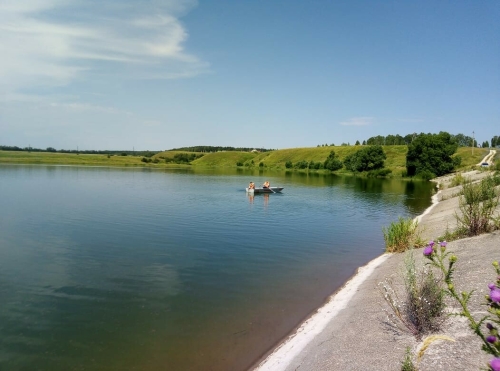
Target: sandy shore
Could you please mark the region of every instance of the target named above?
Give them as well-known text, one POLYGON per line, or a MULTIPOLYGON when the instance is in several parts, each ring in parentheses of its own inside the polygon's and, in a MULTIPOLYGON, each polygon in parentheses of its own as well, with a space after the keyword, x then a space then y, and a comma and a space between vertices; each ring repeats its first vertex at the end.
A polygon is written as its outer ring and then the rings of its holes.
MULTIPOLYGON (((332 370, 400 370, 406 347, 415 352, 422 346, 412 335, 388 322, 384 309, 386 305, 378 289, 379 283, 392 276, 397 282, 404 254, 383 254, 363 267, 337 292, 290 336, 286 339, 265 359, 255 367, 253 371, 332 370)), ((450 242, 447 248, 459 257, 455 279, 456 286, 465 291, 475 289, 471 304, 474 314, 478 316, 485 313, 481 304, 489 282, 496 276, 490 262, 500 259, 500 232, 450 242)), ((453 338, 455 342, 436 341, 426 352, 419 365, 419 370, 471 370, 483 368, 489 358, 481 350, 481 344, 461 317, 449 317, 441 333, 453 338)), ((458 194, 460 187, 448 188, 452 176, 435 179, 441 189, 433 198, 431 206, 417 218, 422 235, 426 239, 434 239, 456 226, 455 213, 458 209, 458 194)), ((475 180, 484 177, 486 172, 470 172, 462 174, 475 180)), ((415 254, 419 262, 424 261, 418 249, 415 254)), ((452 310, 456 309, 451 301, 448 307, 452 310)))

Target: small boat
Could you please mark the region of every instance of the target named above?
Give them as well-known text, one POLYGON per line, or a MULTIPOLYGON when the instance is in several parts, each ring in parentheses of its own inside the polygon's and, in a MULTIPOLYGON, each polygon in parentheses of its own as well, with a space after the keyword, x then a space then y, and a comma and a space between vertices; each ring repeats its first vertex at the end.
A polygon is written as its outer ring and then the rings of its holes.
POLYGON ((284 188, 285 187, 272 187, 268 188, 258 188, 252 189, 246 188, 246 192, 249 193, 259 194, 262 193, 277 193, 281 192, 284 188))

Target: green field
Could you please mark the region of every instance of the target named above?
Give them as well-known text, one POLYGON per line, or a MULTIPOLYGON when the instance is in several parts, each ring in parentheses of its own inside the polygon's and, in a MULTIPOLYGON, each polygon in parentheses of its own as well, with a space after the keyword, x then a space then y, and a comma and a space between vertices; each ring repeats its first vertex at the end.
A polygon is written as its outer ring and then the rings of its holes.
POLYGON ((465 170, 470 169, 474 167, 488 154, 490 150, 486 148, 474 148, 474 150, 470 147, 459 147, 457 151, 454 156, 460 156, 462 160, 460 166, 460 170, 465 170))
POLYGON ((15 164, 38 164, 61 165, 105 166, 120 166, 165 167, 171 167, 188 166, 190 165, 166 164, 156 164, 152 163, 146 164, 141 161, 142 156, 99 155, 95 154, 77 154, 42 152, 10 151, 0 151, 0 163, 15 164))
MULTIPOLYGON (((323 163, 332 149, 341 160, 358 150, 362 146, 325 146, 323 147, 297 148, 285 149, 267 152, 242 152, 232 151, 208 153, 195 153, 203 156, 193 161, 189 164, 183 163, 173 163, 174 157, 180 154, 193 154, 188 152, 178 151, 165 151, 154 155, 149 163, 145 163, 142 156, 132 156, 84 154, 74 154, 43 152, 9 151, 0 151, 0 163, 23 164, 77 165, 92 166, 127 166, 161 168, 198 167, 237 167, 237 164, 249 168, 261 168, 277 170, 286 170, 285 164, 289 161, 295 164, 302 161, 323 163)), ((403 145, 397 146, 382 146, 387 156, 385 166, 392 170, 392 176, 399 177, 405 170, 407 147, 403 145)), ((475 147, 473 155, 471 147, 460 147, 455 155, 462 158, 461 170, 468 169, 479 163, 489 150, 475 147)), ((344 174, 351 174, 347 170, 343 169, 337 173, 344 174)), ((326 172, 326 170, 310 170, 308 171, 326 172)))

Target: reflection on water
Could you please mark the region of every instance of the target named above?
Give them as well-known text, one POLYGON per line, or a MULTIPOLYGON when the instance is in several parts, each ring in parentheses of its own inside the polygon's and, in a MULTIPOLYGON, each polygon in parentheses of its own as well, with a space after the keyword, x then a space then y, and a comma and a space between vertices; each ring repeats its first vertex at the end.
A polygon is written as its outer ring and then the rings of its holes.
MULTIPOLYGON (((267 206, 268 207, 271 194, 267 193, 260 194, 248 193, 247 194, 248 200, 250 204, 254 204, 255 199, 257 199, 257 201, 261 201, 263 202, 258 202, 259 205, 262 204, 266 210, 267 206)), ((280 193, 278 193, 271 197, 279 197, 280 193)))
POLYGON ((431 184, 288 172, 267 172, 215 169, 180 169, 176 170, 118 169, 36 166, 0 166, 0 185, 4 195, 0 202, 0 370, 60 370, 79 369, 102 370, 244 370, 292 329, 361 265, 383 251, 382 227, 399 216, 414 216, 430 204, 431 184), (247 195, 245 187, 251 179, 260 184, 267 179, 274 185, 286 187, 282 194, 247 195))

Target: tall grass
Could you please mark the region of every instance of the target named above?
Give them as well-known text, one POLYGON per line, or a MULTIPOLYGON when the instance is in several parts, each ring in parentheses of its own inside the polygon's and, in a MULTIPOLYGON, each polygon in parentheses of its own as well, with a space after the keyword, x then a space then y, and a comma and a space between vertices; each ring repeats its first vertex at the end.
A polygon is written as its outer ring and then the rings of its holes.
POLYGON ((404 291, 401 293, 389 278, 379 284, 379 287, 384 298, 390 309, 387 313, 389 321, 394 325, 400 327, 405 328, 410 331, 418 340, 425 334, 437 331, 440 329, 445 319, 443 312, 445 306, 444 299, 444 294, 442 288, 442 280, 436 278, 432 270, 427 265, 423 268, 417 269, 412 249, 406 253, 404 261, 404 267, 402 273, 404 284, 404 291))
POLYGON ((491 231, 496 228, 496 219, 494 215, 496 209, 499 204, 499 197, 494 190, 497 183, 497 178, 490 176, 483 179, 479 183, 465 182, 460 196, 459 207, 460 213, 455 214, 458 226, 458 233, 465 236, 474 236, 491 231))
POLYGON ((410 218, 407 219, 399 217, 398 221, 392 222, 388 228, 383 227, 383 233, 385 242, 386 252, 403 252, 415 245, 420 245, 421 241, 417 229, 418 223, 410 218))
POLYGON ((450 183, 450 187, 453 187, 458 186, 464 184, 465 181, 466 183, 466 178, 463 177, 461 173, 457 173, 452 179, 450 183))

